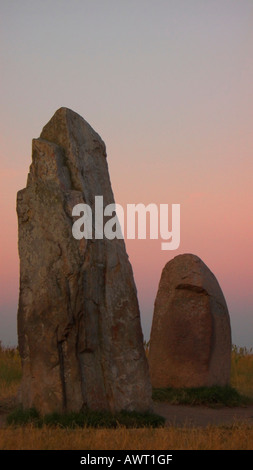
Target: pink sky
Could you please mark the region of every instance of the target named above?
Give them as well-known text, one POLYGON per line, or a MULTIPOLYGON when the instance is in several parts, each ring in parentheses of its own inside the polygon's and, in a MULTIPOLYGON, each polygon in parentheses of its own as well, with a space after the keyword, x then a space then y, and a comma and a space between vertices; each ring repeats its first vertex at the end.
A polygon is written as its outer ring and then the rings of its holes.
POLYGON ((161 252, 161 241, 143 240, 125 241, 137 284, 144 335, 149 338, 154 301, 162 269, 166 262, 179 253, 191 252, 199 255, 217 277, 226 298, 230 312, 234 343, 253 347, 253 297, 252 293, 253 265, 252 249, 253 155, 252 125, 253 119, 252 63, 253 45, 253 1, 230 2, 226 0, 207 2, 181 0, 177 2, 151 1, 128 2, 109 0, 106 7, 98 1, 74 2, 59 1, 4 1, 1 7, 1 109, 0 113, 1 135, 0 145, 1 211, 1 255, 0 339, 4 344, 16 343, 16 317, 18 293, 18 274, 16 192, 25 186, 31 158, 31 139, 39 136, 42 128, 60 106, 66 106, 81 114, 103 138, 107 147, 109 169, 116 202, 124 206, 128 203, 181 203, 181 243, 178 251, 161 252))

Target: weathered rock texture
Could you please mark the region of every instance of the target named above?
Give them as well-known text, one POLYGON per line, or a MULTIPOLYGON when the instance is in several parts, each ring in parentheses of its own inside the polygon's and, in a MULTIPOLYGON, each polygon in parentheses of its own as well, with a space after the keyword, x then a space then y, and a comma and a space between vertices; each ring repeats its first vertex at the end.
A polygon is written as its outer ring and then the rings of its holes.
POLYGON ((192 387, 228 384, 230 379, 231 339, 230 319, 225 299, 216 278, 206 265, 197 256, 190 254, 178 255, 164 266, 155 303, 150 345, 149 360, 151 382, 154 387, 192 387))
POLYGON ((23 374, 20 397, 24 407, 34 406, 42 412, 80 410, 85 408, 117 410, 124 409, 148 410, 151 400, 151 388, 140 323, 140 315, 132 269, 126 253, 124 240, 75 240, 72 234, 72 207, 78 203, 88 203, 94 209, 94 197, 103 195, 105 205, 114 202, 108 171, 105 145, 99 136, 82 117, 67 108, 60 108, 42 131, 40 138, 33 140, 31 165, 26 188, 17 193, 17 207, 19 232, 20 286, 18 317, 18 330, 19 348, 22 360, 23 374))

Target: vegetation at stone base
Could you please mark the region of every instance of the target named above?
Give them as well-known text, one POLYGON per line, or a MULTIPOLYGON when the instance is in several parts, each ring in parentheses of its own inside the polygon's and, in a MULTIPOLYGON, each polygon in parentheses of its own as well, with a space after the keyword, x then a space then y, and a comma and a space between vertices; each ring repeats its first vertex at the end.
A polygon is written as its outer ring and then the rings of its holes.
POLYGON ((35 426, 40 427, 44 425, 51 426, 59 426, 63 428, 69 428, 73 429, 77 427, 108 428, 116 428, 122 426, 126 428, 136 428, 134 429, 145 427, 155 428, 164 426, 165 422, 165 418, 153 413, 139 413, 135 411, 122 411, 114 414, 108 411, 92 411, 90 410, 78 413, 77 412, 63 413, 54 413, 48 414, 42 417, 35 408, 25 410, 20 406, 7 416, 7 424, 12 425, 24 425, 31 423, 35 426))
POLYGON ((16 407, 7 417, 7 424, 12 425, 10 424, 20 425, 20 426, 24 425, 31 424, 31 423, 36 426, 41 427, 43 423, 39 413, 38 412, 35 408, 32 408, 25 410, 21 407, 16 407))
POLYGON ((205 405, 210 407, 215 406, 227 406, 232 407, 237 406, 241 406, 253 403, 253 399, 247 397, 240 394, 235 388, 228 386, 214 386, 210 387, 182 388, 162 388, 153 390, 153 400, 157 401, 168 402, 171 404, 196 405, 205 405))
MULTIPOLYGON (((218 398, 221 400, 221 404, 228 406, 239 406, 252 403, 253 397, 253 348, 239 347, 233 344, 231 355, 231 386, 226 390, 204 390, 200 391, 202 398, 202 403, 200 400, 198 389, 196 392, 195 403, 194 403, 193 396, 195 391, 190 389, 187 397, 182 388, 179 392, 171 389, 166 392, 163 392, 155 390, 153 392, 153 399, 161 401, 161 394, 163 394, 163 399, 172 403, 199 404, 207 404, 206 399, 209 394, 209 404, 213 406, 218 398), (236 391, 238 394, 236 397, 236 391)), ((148 356, 150 341, 144 343, 144 347, 148 358, 148 356)), ((218 405, 219 401, 215 403, 218 405)))
POLYGON ((164 401, 174 404, 195 405, 220 406, 227 406, 231 407, 236 406, 245 406, 253 403, 253 350, 242 347, 239 348, 233 344, 231 356, 231 386, 227 386, 223 387, 219 386, 188 388, 182 388, 178 389, 174 388, 169 388, 153 389, 153 399, 157 401, 164 401))

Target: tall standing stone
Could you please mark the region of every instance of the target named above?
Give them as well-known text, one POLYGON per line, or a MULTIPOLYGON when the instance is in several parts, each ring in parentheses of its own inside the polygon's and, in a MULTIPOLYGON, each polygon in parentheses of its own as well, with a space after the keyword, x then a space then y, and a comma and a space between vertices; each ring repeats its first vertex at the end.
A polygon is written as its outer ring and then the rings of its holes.
POLYGON ((193 387, 217 385, 225 385, 229 383, 230 377, 231 351, 231 332, 229 315, 225 299, 217 280, 213 274, 200 258, 191 254, 186 254, 177 256, 166 264, 162 272, 155 304, 150 343, 149 363, 152 387, 193 387))
POLYGON ((118 410, 148 410, 151 402, 151 389, 146 358, 144 351, 138 302, 132 270, 125 248, 124 239, 75 239, 72 234, 73 217, 72 210, 77 203, 85 203, 91 206, 94 220, 94 206, 95 196, 103 196, 104 206, 114 202, 108 170, 105 145, 99 136, 81 116, 66 108, 60 108, 44 128, 39 138, 32 141, 32 160, 26 188, 17 193, 17 207, 19 233, 20 287, 18 318, 18 336, 23 372, 20 399, 25 408, 34 406, 42 412, 80 410, 84 408, 118 410))

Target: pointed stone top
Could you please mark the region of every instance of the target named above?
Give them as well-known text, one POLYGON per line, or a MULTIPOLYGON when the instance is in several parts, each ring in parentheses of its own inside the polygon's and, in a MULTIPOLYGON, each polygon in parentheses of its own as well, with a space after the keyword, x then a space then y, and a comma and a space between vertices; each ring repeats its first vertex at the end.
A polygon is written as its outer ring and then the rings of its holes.
POLYGON ((66 107, 60 107, 54 114, 47 124, 43 127, 40 138, 64 147, 65 149, 69 148, 69 144, 74 141, 80 146, 85 145, 87 149, 95 145, 102 146, 105 153, 105 144, 99 135, 81 115, 66 107))
MULTIPOLYGON (((51 120, 56 120, 60 121, 62 120, 66 120, 70 117, 84 121, 85 121, 83 117, 76 112, 69 108, 65 107, 61 107, 57 109, 52 117, 49 122, 53 121, 51 120)), ((50 123, 48 123, 43 127, 45 127, 50 123)))

